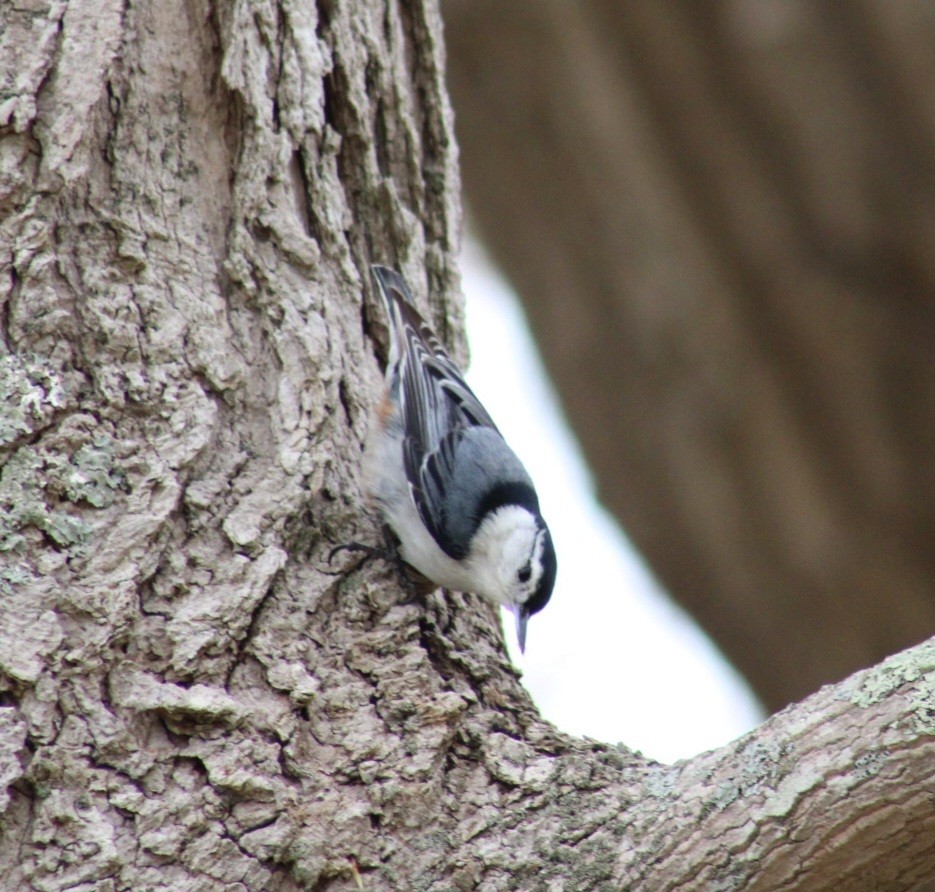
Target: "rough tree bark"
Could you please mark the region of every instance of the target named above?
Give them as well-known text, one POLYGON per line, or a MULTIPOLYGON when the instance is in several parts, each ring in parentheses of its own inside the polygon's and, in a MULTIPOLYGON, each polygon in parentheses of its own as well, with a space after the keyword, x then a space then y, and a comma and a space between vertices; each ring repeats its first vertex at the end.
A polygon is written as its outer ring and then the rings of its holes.
POLYGON ((474 597, 436 592, 421 603, 406 603, 392 568, 371 563, 329 576, 323 560, 332 543, 378 534, 363 508, 356 474, 370 406, 378 389, 382 328, 365 275, 371 259, 400 264, 446 336, 460 345, 456 274, 460 194, 435 4, 240 2, 37 2, 4 9, 0 147, 0 808, 0 888, 54 891, 180 890, 725 889, 908 889, 935 871, 930 785, 935 745, 935 643, 816 695, 730 747, 667 768, 624 749, 568 738, 540 721, 505 656, 496 613, 474 597))
POLYGON ((935 319, 935 22, 930 5, 907 0, 860 0, 854 3, 649 0, 542 0, 449 0, 444 7, 466 196, 485 242, 521 294, 544 356, 608 504, 674 597, 700 621, 772 710, 935 632, 935 437, 935 319))

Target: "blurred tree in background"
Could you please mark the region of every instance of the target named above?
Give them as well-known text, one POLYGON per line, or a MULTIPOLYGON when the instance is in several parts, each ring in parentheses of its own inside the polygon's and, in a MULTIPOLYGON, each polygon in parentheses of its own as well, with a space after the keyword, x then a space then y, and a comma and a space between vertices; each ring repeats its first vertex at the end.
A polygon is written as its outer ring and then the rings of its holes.
POLYGON ((449 75, 468 207, 487 247, 520 293, 545 360, 598 481, 599 492, 673 596, 695 616, 773 710, 935 632, 935 502, 933 494, 935 223, 935 7, 910 0, 840 4, 824 2, 541 2, 448 0, 444 5, 449 75))

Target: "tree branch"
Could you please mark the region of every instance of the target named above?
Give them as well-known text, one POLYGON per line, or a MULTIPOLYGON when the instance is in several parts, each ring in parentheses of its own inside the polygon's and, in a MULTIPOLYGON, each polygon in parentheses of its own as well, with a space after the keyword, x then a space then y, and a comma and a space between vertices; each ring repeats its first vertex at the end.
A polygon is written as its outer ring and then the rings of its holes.
MULTIPOLYGON (((736 742, 669 767, 647 761, 624 749, 583 742, 505 738, 489 729, 477 738, 481 754, 475 773, 500 788, 485 813, 487 823, 479 827, 472 798, 459 817, 468 837, 449 859, 440 875, 469 877, 484 889, 548 889, 564 881, 573 889, 718 890, 910 890, 935 874, 935 816, 931 794, 935 762, 935 642, 934 638, 782 711, 736 742)), ((448 880, 438 880, 430 887, 441 891, 448 880)))

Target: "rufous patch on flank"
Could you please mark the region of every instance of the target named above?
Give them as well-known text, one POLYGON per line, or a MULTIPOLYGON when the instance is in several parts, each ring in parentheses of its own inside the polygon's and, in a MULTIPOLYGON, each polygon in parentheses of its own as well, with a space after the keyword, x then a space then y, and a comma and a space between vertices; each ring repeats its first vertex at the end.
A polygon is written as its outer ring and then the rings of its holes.
POLYGON ((382 397, 376 409, 379 421, 383 427, 387 425, 394 412, 394 407, 390 397, 389 388, 385 389, 382 397))

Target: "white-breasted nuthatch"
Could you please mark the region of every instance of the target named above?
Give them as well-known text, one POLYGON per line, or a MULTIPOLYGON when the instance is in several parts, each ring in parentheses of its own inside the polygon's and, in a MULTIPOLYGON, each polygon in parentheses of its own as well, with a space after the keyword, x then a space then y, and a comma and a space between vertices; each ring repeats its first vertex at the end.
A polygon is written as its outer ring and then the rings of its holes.
POLYGON ((537 496, 529 475, 426 322, 415 309, 406 281, 396 271, 380 266, 372 267, 391 325, 385 394, 376 412, 365 457, 367 483, 388 524, 399 539, 399 556, 434 583, 454 590, 482 595, 514 612, 520 649, 524 650, 528 617, 542 609, 550 599, 556 576, 556 556, 550 533, 541 515, 537 496))

